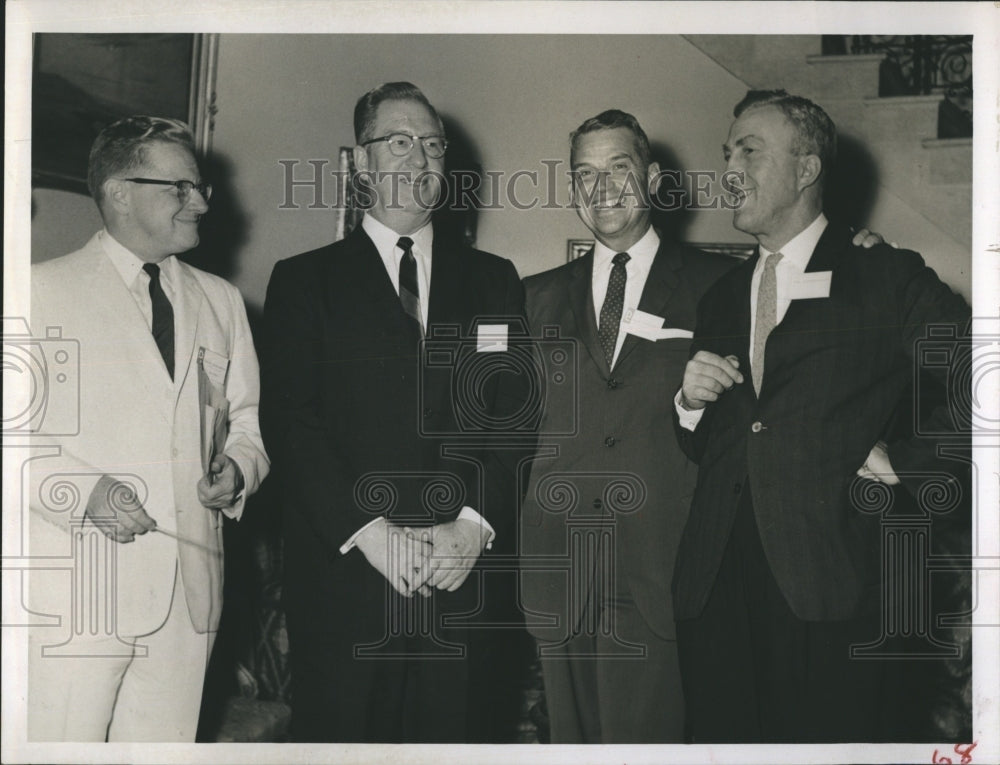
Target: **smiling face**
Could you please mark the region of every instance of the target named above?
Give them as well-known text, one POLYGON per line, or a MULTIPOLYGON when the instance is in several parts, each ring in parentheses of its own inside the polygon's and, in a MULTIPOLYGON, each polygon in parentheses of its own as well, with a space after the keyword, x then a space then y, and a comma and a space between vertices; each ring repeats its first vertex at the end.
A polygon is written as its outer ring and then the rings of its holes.
POLYGON ((572 149, 572 165, 573 177, 570 190, 571 197, 581 219, 599 240, 611 249, 618 251, 626 251, 645 234, 650 224, 649 179, 658 172, 658 165, 654 163, 644 166, 638 152, 634 134, 627 127, 616 127, 579 134, 572 149))
MULTIPOLYGON (((109 181, 109 202, 112 213, 107 222, 109 230, 115 238, 144 261, 157 262, 171 255, 182 253, 194 248, 199 242, 198 228, 200 217, 208 211, 208 204, 197 190, 192 190, 186 201, 181 203, 177 188, 172 186, 140 184, 114 179, 109 181)), ((143 148, 144 160, 141 166, 130 172, 127 177, 145 178, 174 181, 186 179, 198 184, 202 181, 194 155, 179 143, 153 142, 143 148)))
POLYGON ((776 250, 811 223, 819 213, 821 205, 816 184, 819 174, 819 159, 814 155, 797 154, 795 150, 796 134, 792 124, 776 106, 763 106, 748 109, 732 124, 724 150, 727 170, 743 173, 743 182, 733 184, 741 191, 742 203, 734 210, 734 228, 753 235, 769 250, 776 250))
MULTIPOLYGON (((354 152, 356 166, 373 188, 374 204, 367 212, 399 234, 407 234, 417 230, 429 221, 434 207, 440 195, 444 166, 444 157, 432 158, 427 156, 420 141, 414 141, 409 153, 401 157, 393 155, 386 141, 378 141, 365 147, 356 146, 354 152)), ((378 105, 371 138, 377 138, 396 133, 424 137, 443 134, 443 129, 434 115, 423 103, 410 100, 387 100, 378 105)))

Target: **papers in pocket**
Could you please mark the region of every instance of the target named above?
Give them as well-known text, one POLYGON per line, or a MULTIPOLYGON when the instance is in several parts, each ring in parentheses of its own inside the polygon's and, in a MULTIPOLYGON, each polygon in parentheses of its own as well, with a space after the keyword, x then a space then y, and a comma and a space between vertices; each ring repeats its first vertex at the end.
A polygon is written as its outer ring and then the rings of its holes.
POLYGON ((480 324, 477 328, 477 352, 501 352, 508 350, 508 328, 506 324, 480 324))
POLYGON ((627 333, 652 341, 680 338, 693 338, 693 331, 677 328, 663 328, 664 318, 636 309, 628 309, 623 316, 622 325, 627 333))
POLYGON ((199 349, 198 364, 199 401, 201 405, 201 457, 203 474, 208 475, 210 466, 214 457, 223 452, 228 435, 229 402, 225 395, 225 381, 229 363, 227 358, 203 347, 199 349))

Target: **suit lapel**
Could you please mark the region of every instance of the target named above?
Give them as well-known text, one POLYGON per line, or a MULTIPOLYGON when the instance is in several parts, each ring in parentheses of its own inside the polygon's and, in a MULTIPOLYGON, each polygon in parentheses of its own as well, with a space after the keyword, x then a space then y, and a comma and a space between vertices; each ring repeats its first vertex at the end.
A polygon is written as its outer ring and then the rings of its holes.
POLYGON ((178 398, 182 389, 196 353, 195 345, 204 295, 200 285, 185 263, 177 261, 178 284, 175 293, 175 358, 174 389, 178 398))
POLYGON ((464 277, 465 265, 456 246, 451 246, 439 236, 435 234, 431 264, 430 294, 428 310, 428 327, 439 324, 457 324, 462 326, 462 331, 472 331, 472 327, 466 325, 470 319, 475 319, 467 304, 468 285, 464 277))
POLYGON ((589 252, 575 261, 572 275, 567 285, 569 302, 579 330, 577 334, 595 363, 605 377, 611 374, 598 338, 598 328, 593 302, 592 275, 595 249, 591 248, 589 252))
MULTIPOLYGON (((681 258, 676 249, 662 239, 650 269, 639 301, 638 310, 666 319, 671 312, 669 304, 679 282, 677 271, 681 265, 681 258)), ((616 368, 641 343, 650 341, 627 334, 616 362, 616 368)), ((664 327, 670 326, 669 322, 665 321, 664 327)))
POLYGON ((331 285, 331 294, 343 293, 344 282, 351 285, 356 295, 357 326, 364 326, 366 334, 376 334, 379 328, 390 334, 402 333, 405 329, 406 317, 389 275, 376 247, 363 228, 359 226, 345 239, 345 250, 330 257, 336 258, 328 272, 330 279, 339 283, 331 285))
MULTIPOLYGON (((97 242, 90 253, 91 265, 82 276, 82 293, 91 296, 102 342, 95 355, 97 364, 107 364, 107 373, 130 378, 141 389, 141 396, 150 401, 162 400, 163 392, 171 383, 152 334, 140 309, 112 263, 97 242)), ((87 349, 81 349, 81 355, 90 355, 87 349)))

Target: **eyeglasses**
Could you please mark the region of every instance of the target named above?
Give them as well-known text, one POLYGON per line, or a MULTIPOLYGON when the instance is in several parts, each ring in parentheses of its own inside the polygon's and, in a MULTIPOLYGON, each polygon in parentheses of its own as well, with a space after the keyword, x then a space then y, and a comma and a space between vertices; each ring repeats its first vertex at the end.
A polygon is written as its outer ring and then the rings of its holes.
POLYGON ((447 141, 442 135, 420 136, 413 136, 403 133, 394 133, 362 142, 361 146, 367 146, 371 144, 383 141, 389 145, 390 152, 395 156, 400 157, 406 156, 411 151, 416 140, 420 140, 424 153, 431 158, 441 158, 445 153, 447 146, 447 141))
POLYGON ((122 180, 139 184, 174 186, 177 190, 178 199, 182 204, 186 203, 190 196, 192 190, 197 190, 206 202, 211 198, 212 192, 212 184, 203 182, 198 184, 188 180, 181 180, 175 181, 133 177, 122 180))

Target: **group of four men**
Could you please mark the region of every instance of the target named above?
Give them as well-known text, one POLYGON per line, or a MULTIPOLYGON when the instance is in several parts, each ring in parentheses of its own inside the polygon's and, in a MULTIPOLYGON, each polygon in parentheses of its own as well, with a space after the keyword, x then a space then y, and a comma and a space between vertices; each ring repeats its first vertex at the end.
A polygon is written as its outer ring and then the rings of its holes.
MULTIPOLYGON (((31 630, 28 737, 35 740, 194 740, 204 670, 221 611, 221 512, 234 519, 268 472, 267 444, 280 486, 295 741, 461 742, 470 740, 477 634, 511 627, 476 618, 490 611, 491 548, 516 552, 521 563, 518 608, 538 642, 554 743, 875 740, 883 679, 876 667, 847 659, 849 646, 878 630, 879 525, 850 505, 848 487, 856 474, 890 484, 927 460, 934 442, 881 443, 911 373, 914 343, 929 323, 966 321, 968 309, 913 252, 855 245, 848 230, 823 216, 823 185, 834 155, 835 127, 816 104, 780 91, 751 92, 739 106, 725 148, 727 166, 739 179, 735 226, 758 239, 758 254, 741 264, 661 239, 649 221, 658 175, 646 135, 633 116, 613 109, 586 121, 571 135, 571 195, 596 243, 584 257, 521 282, 511 262, 449 238, 431 223, 447 145, 440 116, 418 88, 391 82, 366 93, 356 105, 354 163, 373 191, 361 225, 341 242, 277 263, 268 288, 261 341, 262 441, 258 424, 258 366, 241 299, 235 288, 174 258, 195 246, 211 190, 199 174, 189 134, 170 120, 132 117, 103 130, 90 155, 89 185, 106 225, 80 252, 32 267, 33 322, 81 339, 80 433, 38 439, 58 448, 32 469, 32 550, 62 555, 95 527, 111 540, 103 554, 114 562, 114 629, 74 631, 75 656, 56 649, 51 627, 31 630), (73 475, 84 507, 75 517, 52 508, 53 478, 73 475), (206 458, 204 407, 227 426, 206 458), (519 353, 535 360, 535 376, 504 357, 519 353)), ((73 614, 73 588, 50 571, 51 581, 32 580, 31 596, 39 612, 73 614)))

